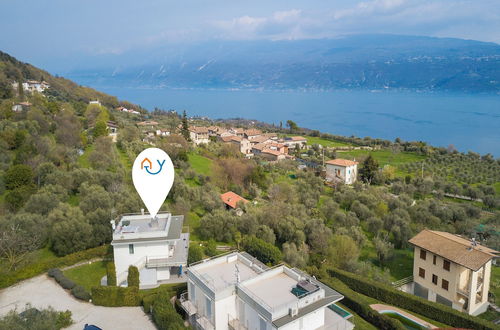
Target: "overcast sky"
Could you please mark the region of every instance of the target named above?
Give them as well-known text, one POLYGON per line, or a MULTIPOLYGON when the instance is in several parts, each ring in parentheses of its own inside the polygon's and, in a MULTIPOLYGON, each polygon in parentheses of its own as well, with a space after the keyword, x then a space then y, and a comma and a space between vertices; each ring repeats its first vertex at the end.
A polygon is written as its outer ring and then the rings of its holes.
POLYGON ((136 47, 146 48, 169 43, 217 39, 292 39, 332 37, 356 33, 386 33, 465 38, 500 43, 500 0, 368 0, 364 1, 346 0, 195 0, 170 1, 164 0, 0 0, 0 49, 24 60, 36 63, 37 58, 93 54, 121 53, 136 47))

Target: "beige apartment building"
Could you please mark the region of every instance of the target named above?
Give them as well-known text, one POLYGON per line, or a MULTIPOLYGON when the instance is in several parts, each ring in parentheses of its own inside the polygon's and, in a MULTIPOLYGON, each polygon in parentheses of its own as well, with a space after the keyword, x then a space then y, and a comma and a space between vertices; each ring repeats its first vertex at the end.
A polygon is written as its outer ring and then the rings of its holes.
POLYGON ((488 307, 488 295, 492 263, 492 259, 498 256, 498 252, 472 241, 450 233, 430 230, 425 229, 408 241, 414 246, 413 287, 410 289, 416 295, 434 302, 438 302, 471 315, 477 315, 486 311, 488 307))

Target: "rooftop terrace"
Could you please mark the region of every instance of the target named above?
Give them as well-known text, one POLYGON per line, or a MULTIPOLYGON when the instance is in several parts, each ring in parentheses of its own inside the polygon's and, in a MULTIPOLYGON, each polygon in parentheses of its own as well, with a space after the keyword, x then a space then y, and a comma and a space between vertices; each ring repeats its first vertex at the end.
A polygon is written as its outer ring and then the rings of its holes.
POLYGON ((149 214, 133 214, 123 215, 119 222, 116 226, 113 233, 113 241, 133 241, 147 238, 166 239, 179 239, 182 231, 183 220, 184 216, 173 216, 169 213, 159 213, 153 220, 149 214))

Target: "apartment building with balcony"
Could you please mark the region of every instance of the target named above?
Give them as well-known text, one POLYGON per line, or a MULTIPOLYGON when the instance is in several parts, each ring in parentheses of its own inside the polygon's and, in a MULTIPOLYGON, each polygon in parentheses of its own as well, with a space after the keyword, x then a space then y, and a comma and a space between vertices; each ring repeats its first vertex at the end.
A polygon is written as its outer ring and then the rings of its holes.
POLYGON ((445 232, 435 231, 425 229, 408 241, 414 246, 413 284, 407 290, 414 294, 434 302, 438 302, 471 315, 477 315, 486 311, 488 307, 488 295, 492 263, 492 259, 498 256, 498 252, 475 242, 456 235, 445 232))
POLYGON ((181 295, 181 303, 189 317, 191 324, 198 329, 236 330, 243 329, 257 329, 261 330, 286 329, 351 329, 355 326, 347 320, 351 314, 334 304, 342 299, 342 295, 310 276, 298 270, 282 265, 270 268, 246 253, 233 252, 193 264, 187 269, 188 291, 181 295))
POLYGON ((187 265, 189 241, 189 233, 182 233, 184 216, 174 216, 169 213, 159 213, 153 218, 148 214, 135 214, 123 215, 117 225, 113 220, 113 237, 112 244, 118 285, 126 286, 129 265, 138 267, 140 274, 140 288, 154 287, 173 278, 180 278, 187 265))

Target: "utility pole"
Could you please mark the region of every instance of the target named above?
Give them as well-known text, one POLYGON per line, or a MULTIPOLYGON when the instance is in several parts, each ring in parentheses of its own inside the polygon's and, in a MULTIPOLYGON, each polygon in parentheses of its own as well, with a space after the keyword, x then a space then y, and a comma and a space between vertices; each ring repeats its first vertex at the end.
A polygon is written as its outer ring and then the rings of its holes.
POLYGON ((424 162, 422 162, 421 175, 421 176, 423 180, 424 166, 424 162))

